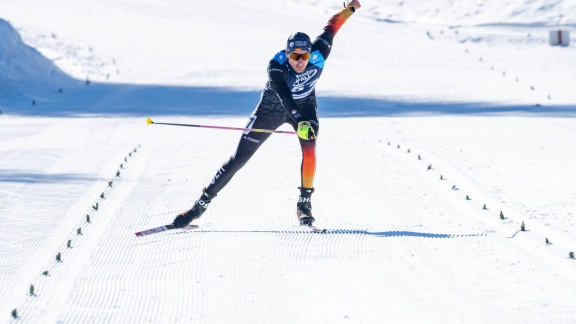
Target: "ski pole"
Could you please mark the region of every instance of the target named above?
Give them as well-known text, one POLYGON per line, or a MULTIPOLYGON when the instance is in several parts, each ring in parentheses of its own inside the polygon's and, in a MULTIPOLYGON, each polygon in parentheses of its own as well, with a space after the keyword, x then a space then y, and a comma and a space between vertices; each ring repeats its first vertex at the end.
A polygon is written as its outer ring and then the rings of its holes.
POLYGON ((258 132, 271 133, 292 134, 296 134, 296 132, 290 131, 283 131, 263 129, 247 128, 228 127, 224 126, 197 125, 191 124, 164 123, 152 122, 151 118, 147 118, 146 122, 149 126, 150 124, 167 125, 178 126, 193 127, 206 128, 219 129, 232 130, 249 131, 258 132))

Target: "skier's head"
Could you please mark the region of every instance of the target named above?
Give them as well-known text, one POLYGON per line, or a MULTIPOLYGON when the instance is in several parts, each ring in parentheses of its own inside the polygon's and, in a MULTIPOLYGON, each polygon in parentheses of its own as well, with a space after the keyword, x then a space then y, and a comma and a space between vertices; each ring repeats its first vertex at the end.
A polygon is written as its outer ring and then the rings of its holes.
POLYGON ((288 54, 296 51, 299 50, 307 51, 309 54, 311 51, 311 42, 310 37, 306 34, 301 32, 297 32, 289 36, 287 41, 286 52, 288 54))
POLYGON ((289 37, 287 41, 286 51, 286 55, 291 66, 297 73, 301 73, 305 71, 310 57, 310 53, 312 48, 311 42, 309 36, 304 33, 298 32, 289 37))

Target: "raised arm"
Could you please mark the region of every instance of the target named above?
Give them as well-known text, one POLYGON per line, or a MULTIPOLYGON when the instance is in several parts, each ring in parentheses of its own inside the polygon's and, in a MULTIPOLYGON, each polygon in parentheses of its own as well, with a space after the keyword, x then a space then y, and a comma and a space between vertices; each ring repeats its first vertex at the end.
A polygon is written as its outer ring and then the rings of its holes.
POLYGON ((317 37, 313 43, 313 49, 319 50, 325 59, 329 56, 333 41, 334 37, 338 31, 347 20, 347 19, 351 17, 354 12, 361 7, 361 5, 358 0, 353 0, 348 3, 348 5, 330 18, 322 33, 317 37))

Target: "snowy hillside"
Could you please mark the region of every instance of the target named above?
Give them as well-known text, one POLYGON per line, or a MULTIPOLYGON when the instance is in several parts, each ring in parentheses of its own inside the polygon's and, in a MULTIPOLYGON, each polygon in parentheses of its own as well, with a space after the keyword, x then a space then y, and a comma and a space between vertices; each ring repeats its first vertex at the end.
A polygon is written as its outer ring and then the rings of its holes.
POLYGON ((9 23, 0 18, 0 71, 0 94, 4 101, 12 102, 20 102, 25 101, 29 104, 28 96, 30 92, 30 87, 33 87, 39 83, 52 82, 60 82, 68 78, 53 63, 36 50, 23 43, 20 36, 9 23))
POLYGON ((462 1, 444 0, 428 1, 424 2, 415 0, 392 0, 390 1, 378 1, 374 3, 367 3, 367 7, 375 17, 396 21, 437 24, 451 26, 496 25, 521 25, 526 27, 535 26, 576 26, 576 4, 572 1, 558 1, 542 0, 528 1, 520 0, 498 1, 476 1, 468 0, 462 1))
POLYGON ((22 42, 21 38, 11 25, 4 20, 0 19, 0 39, 2 39, 0 50, 0 62, 3 72, 0 76, 2 79, 2 84, 15 83, 22 81, 29 81, 35 78, 48 79, 56 76, 60 73, 57 67, 34 49, 27 46, 22 42))
POLYGON ((223 162, 234 152, 241 132, 145 124, 146 117, 162 122, 244 127, 266 81, 266 63, 284 45, 286 37, 299 29, 314 37, 342 3, 322 1, 210 1, 192 4, 188 1, 29 1, 3 0, 0 4, 0 273, 0 323, 576 323, 576 249, 576 170, 576 118, 575 5, 573 1, 362 1, 362 8, 341 28, 317 89, 321 127, 313 203, 317 226, 328 230, 320 235, 295 226, 301 152, 294 135, 274 134, 214 200, 194 231, 175 230, 138 238, 134 232, 170 223, 176 214, 189 208, 223 162), (549 29, 570 29, 573 41, 569 47, 548 46, 549 29))

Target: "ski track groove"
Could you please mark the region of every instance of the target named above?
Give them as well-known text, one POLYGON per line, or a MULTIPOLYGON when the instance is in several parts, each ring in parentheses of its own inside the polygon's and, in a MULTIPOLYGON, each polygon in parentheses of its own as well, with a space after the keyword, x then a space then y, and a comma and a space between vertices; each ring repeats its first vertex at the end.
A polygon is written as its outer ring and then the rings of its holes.
MULTIPOLYGON (((82 237, 68 231, 75 247, 63 252, 64 263, 48 262, 51 277, 41 277, 37 298, 25 297, 21 315, 25 319, 51 318, 66 322, 196 322, 200 323, 245 321, 256 318, 295 323, 324 323, 371 322, 375 318, 399 318, 415 322, 425 322, 430 318, 442 318, 450 322, 470 321, 469 314, 491 309, 482 319, 496 322, 513 313, 516 320, 527 322, 541 310, 540 300, 521 298, 531 281, 553 309, 552 321, 567 321, 576 314, 567 304, 575 299, 570 285, 562 287, 559 275, 543 280, 530 264, 541 262, 521 243, 512 244, 512 249, 495 249, 506 241, 512 227, 496 219, 489 223, 472 211, 479 207, 459 199, 468 183, 457 193, 446 184, 431 180, 440 170, 425 171, 428 160, 421 161, 394 148, 392 154, 380 144, 362 140, 357 146, 350 145, 351 164, 358 167, 334 169, 328 164, 322 169, 347 179, 355 178, 357 168, 370 170, 371 175, 362 186, 352 186, 343 180, 317 191, 313 197, 318 228, 327 228, 329 233, 321 234, 295 228, 294 200, 286 202, 287 185, 273 186, 266 194, 272 202, 264 205, 263 210, 254 210, 253 193, 244 189, 243 184, 268 162, 287 158, 275 151, 263 151, 263 158, 254 160, 252 169, 238 175, 198 222, 200 229, 192 231, 171 231, 141 238, 134 237, 133 232, 170 222, 176 214, 190 206, 198 195, 201 187, 213 173, 214 160, 197 159, 194 154, 170 158, 181 154, 175 148, 149 144, 139 152, 137 168, 128 163, 125 177, 105 200, 82 237), (64 280, 68 280, 65 306, 51 308, 40 302, 64 280), (101 212, 109 219, 96 236, 93 229, 101 212), (437 260, 434 251, 450 249, 449 260, 437 260), (485 271, 474 278, 466 275, 480 267, 485 271), (503 292, 491 283, 499 281, 510 289, 503 292), (387 210, 381 215, 374 215, 373 210, 387 210), (504 274, 498 273, 499 266, 507 270, 504 274)), ((285 175, 271 175, 267 181, 278 184, 285 175)), ((524 231, 515 240, 532 239, 524 231)), ((85 206, 75 214, 84 215, 91 207, 85 206)))
MULTIPOLYGON (((75 280, 84 263, 89 259, 91 251, 94 247, 98 233, 102 231, 106 223, 110 221, 110 215, 106 215, 106 207, 108 200, 112 202, 113 198, 107 195, 112 192, 121 192, 125 184, 122 178, 115 177, 105 181, 98 181, 90 191, 92 196, 81 200, 82 204, 78 204, 69 214, 77 220, 73 227, 67 226, 69 233, 65 239, 56 241, 60 241, 59 247, 48 254, 44 259, 49 259, 41 270, 34 266, 35 279, 29 281, 36 284, 36 297, 32 298, 28 296, 22 299, 19 307, 26 316, 26 320, 57 320, 62 307, 66 302, 67 295, 61 291, 71 292, 74 288, 75 280), (56 262, 55 257, 60 251, 62 262, 56 262), (86 223, 86 214, 91 215, 91 224, 86 223), (98 211, 94 209, 95 203, 99 203, 98 211), (77 234, 77 228, 81 228, 81 235, 77 234), (48 276, 42 275, 43 271, 48 271, 48 276), (112 188, 108 184, 108 180, 113 182, 112 188), (71 248, 67 247, 69 239, 71 243, 71 248), (105 189, 96 191, 98 187, 105 189), (104 198, 99 197, 104 192, 104 198), (93 202, 86 204, 89 199, 93 202), (94 195, 95 191, 101 194, 94 195)), ((104 167, 101 169, 110 169, 110 165, 104 167)), ((60 235, 64 234, 64 229, 62 231, 60 235)))
MULTIPOLYGON (((10 293, 0 293, 3 297, 2 310, 14 307, 14 303, 6 301, 22 300, 31 284, 35 285, 37 291, 46 291, 33 279, 46 269, 37 269, 37 264, 50 260, 54 260, 57 250, 62 250, 62 240, 70 231, 69 223, 75 219, 87 202, 93 201, 94 197, 88 194, 78 194, 85 192, 86 186, 91 193, 98 185, 99 177, 108 166, 100 160, 92 160, 90 173, 75 162, 85 154, 89 152, 90 148, 80 145, 77 140, 85 137, 88 132, 81 123, 72 122, 67 129, 78 136, 70 139, 66 133, 61 131, 62 125, 56 126, 44 121, 35 134, 9 141, 7 145, 2 144, 2 151, 9 150, 7 155, 2 154, 1 161, 5 172, 2 176, 4 189, 0 193, 3 203, 0 207, 0 214, 17 215, 27 215, 23 218, 4 218, 4 225, 19 230, 5 233, 4 239, 16 244, 26 237, 26 244, 21 247, 26 251, 35 251, 31 254, 21 253, 10 255, 1 255, 4 263, 12 265, 7 272, 2 271, 2 275, 13 275, 15 270, 20 273, 18 280, 7 287, 10 293), (19 162, 24 155, 35 154, 35 147, 50 148, 50 154, 42 154, 31 160, 23 171, 19 162), (26 208, 28 199, 36 199, 36 209, 26 208), (64 145, 78 145, 74 151, 62 150, 64 145), (13 226, 10 221, 19 222, 13 226), (60 186, 54 189, 54 183, 60 186), (37 192, 44 192, 40 196, 37 192), (9 170, 14 170, 11 174, 9 170), (30 247, 31 242, 34 246, 30 247)), ((94 141, 96 142, 105 141, 109 139, 105 136, 94 141)), ((34 118, 29 118, 32 123, 36 122, 34 118)), ((46 267, 49 271, 54 267, 46 267)), ((22 309, 23 313, 29 312, 22 309)))
MULTIPOLYGON (((536 229, 533 234, 529 231, 523 232, 519 231, 520 221, 524 217, 521 213, 508 206, 503 206, 477 186, 472 179, 467 179, 439 157, 429 152, 422 153, 419 149, 412 148, 410 154, 406 153, 406 148, 400 149, 391 144, 385 148, 380 144, 379 146, 390 151, 394 157, 403 163, 434 191, 450 193, 438 195, 444 202, 464 212, 460 217, 468 217, 481 222, 492 228, 488 233, 499 233, 501 238, 505 237, 512 238, 506 234, 513 232, 514 227, 519 228, 514 232, 517 236, 513 240, 506 242, 516 253, 503 258, 498 262, 509 262, 530 265, 526 260, 538 263, 542 268, 548 269, 549 275, 545 277, 547 284, 541 284, 541 279, 530 280, 532 273, 527 274, 528 279, 520 279, 515 271, 497 276, 489 272, 484 276, 473 278, 465 278, 469 286, 488 287, 492 286, 481 282, 492 282, 506 278, 507 282, 501 284, 515 287, 521 295, 521 286, 528 282, 539 282, 533 289, 539 289, 545 294, 550 294, 550 290, 555 292, 543 299, 566 311, 555 313, 555 321, 565 321, 571 318, 576 314, 576 310, 563 306, 566 298, 574 300, 574 278, 564 265, 556 266, 557 264, 570 261, 561 253, 544 244, 544 236, 537 234, 537 230, 542 230, 541 226, 534 224, 536 229), (496 211, 504 210, 507 219, 503 221, 499 219, 496 211), (474 192, 473 200, 469 201, 463 200, 467 192, 474 192), (479 200, 493 207, 488 210, 482 210, 479 200), (451 190, 455 178, 458 185, 459 190, 451 190), (444 174, 445 180, 440 180, 440 174, 444 174), (431 161, 434 168, 428 169, 431 161), (423 160, 417 159, 419 152, 423 160), (515 280, 514 285, 508 280, 515 280)), ((477 301, 487 307, 496 300, 498 305, 508 305, 511 310, 515 304, 510 303, 506 293, 494 289, 486 291, 480 291, 477 301)), ((527 321, 541 311, 539 304, 528 304, 521 306, 515 306, 518 319, 523 319, 527 321)), ((484 249, 480 251, 479 258, 489 258, 494 256, 484 249)), ((456 262, 465 268, 469 266, 463 259, 456 262)), ((556 237, 563 236, 556 233, 547 232, 549 236, 556 237)), ((485 240, 494 240, 490 234, 485 240)), ((498 309, 493 311, 496 315, 502 311, 498 309)), ((457 278, 459 273, 453 273, 452 277, 457 278)), ((440 272, 440 268, 430 273, 440 272)))
MULTIPOLYGON (((127 287, 124 293, 116 298, 116 303, 110 303, 109 291, 102 291, 101 300, 96 309, 107 309, 122 308, 130 310, 125 313, 119 311, 113 321, 132 322, 142 320, 156 322, 171 318, 187 321, 204 317, 203 311, 206 307, 203 301, 205 293, 201 286, 205 265, 211 259, 194 257, 197 252, 210 254, 213 247, 209 244, 196 244, 194 236, 176 241, 172 235, 179 234, 171 232, 166 235, 151 236, 145 239, 132 237, 134 232, 147 226, 156 226, 160 223, 167 223, 182 209, 190 207, 176 207, 183 202, 174 197, 190 196, 190 186, 172 185, 171 178, 180 179, 195 178, 198 173, 193 169, 193 174, 189 174, 190 168, 185 165, 193 163, 188 159, 171 159, 168 165, 159 165, 154 161, 161 160, 151 155, 143 177, 140 182, 144 184, 139 186, 124 197, 125 201, 111 226, 115 228, 124 228, 132 236, 117 235, 115 231, 111 231, 102 237, 98 248, 94 252, 93 263, 86 266, 113 274, 120 280, 126 280, 126 273, 135 273, 134 279, 122 283, 127 287), (157 191, 156 201, 143 201, 140 196, 150 197, 149 191, 157 191), (190 306, 197 308, 193 318, 183 318, 190 306), (176 249, 191 252, 193 256, 170 252, 176 249), (183 298, 192 302, 192 306, 177 301, 183 298), (184 272, 171 271, 174 265, 178 269, 184 269, 184 272), (185 267, 177 267, 183 263, 190 263, 185 267), (183 278, 175 282, 172 277, 183 278), (181 285, 173 285, 181 281, 181 285), (165 212, 172 209, 173 213, 165 212), (151 251, 149 246, 155 246, 151 251), (134 224, 134 220, 141 221, 134 224)), ((118 283, 108 283, 113 279, 83 276, 78 281, 80 286, 102 286, 119 287, 118 283)), ((70 313, 75 314, 74 308, 83 308, 87 298, 70 297, 73 302, 70 313)), ((91 317, 100 318, 99 314, 91 313, 91 317)))
MULTIPOLYGON (((547 250, 554 250, 554 253, 561 257, 565 257, 575 241, 569 235, 551 230, 535 222, 528 222, 529 217, 516 209, 510 206, 503 205, 494 198, 485 190, 474 184, 473 180, 468 178, 440 158, 435 156, 431 153, 425 153, 428 162, 422 162, 422 170, 427 167, 424 165, 441 165, 441 170, 432 169, 426 171, 428 178, 436 177, 436 179, 440 179, 440 174, 444 173, 444 177, 446 177, 446 173, 450 174, 446 180, 437 180, 441 185, 436 186, 443 191, 452 185, 457 185, 458 190, 452 190, 455 196, 448 202, 454 202, 456 197, 463 199, 465 197, 469 195, 471 198, 468 205, 471 215, 479 215, 479 210, 485 214, 476 218, 496 228, 504 233, 512 233, 507 236, 513 238, 519 233, 528 235, 536 242, 544 242, 546 237, 554 240, 558 245, 562 245, 564 252, 560 253, 555 247, 547 250), (525 232, 520 231, 520 225, 524 221, 528 230, 525 232), (502 210, 506 219, 500 220, 498 213, 502 210), (487 210, 482 210, 484 205, 490 206, 487 210)), ((395 155, 405 160, 406 156, 403 157, 398 154, 395 155)), ((459 200, 458 204, 462 204, 459 200)))

